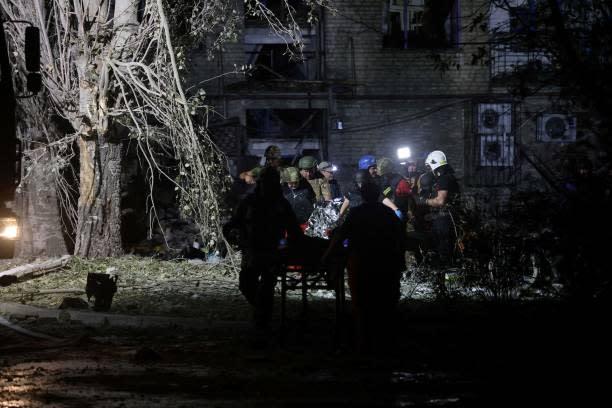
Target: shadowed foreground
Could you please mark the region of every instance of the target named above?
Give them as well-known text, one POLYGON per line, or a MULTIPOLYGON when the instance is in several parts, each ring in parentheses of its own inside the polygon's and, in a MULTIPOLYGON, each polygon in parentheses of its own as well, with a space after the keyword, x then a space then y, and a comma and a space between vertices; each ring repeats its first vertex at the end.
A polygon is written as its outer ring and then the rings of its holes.
POLYGON ((602 394, 602 385, 609 376, 598 373, 607 367, 609 338, 606 334, 604 316, 594 308, 583 308, 552 302, 497 307, 489 303, 452 303, 445 305, 411 302, 403 304, 397 346, 379 355, 363 356, 353 350, 350 337, 343 334, 345 346, 339 351, 334 351, 328 300, 318 300, 311 310, 308 327, 303 329, 294 319, 285 347, 281 347, 276 332, 268 349, 254 350, 251 325, 220 326, 198 332, 164 329, 141 331, 106 328, 93 329, 56 321, 21 321, 20 325, 69 339, 60 344, 27 338, 0 327, 0 407, 134 407, 259 406, 263 407, 298 406, 396 407, 415 406, 517 406, 529 403, 547 403, 573 400, 582 404, 602 394))

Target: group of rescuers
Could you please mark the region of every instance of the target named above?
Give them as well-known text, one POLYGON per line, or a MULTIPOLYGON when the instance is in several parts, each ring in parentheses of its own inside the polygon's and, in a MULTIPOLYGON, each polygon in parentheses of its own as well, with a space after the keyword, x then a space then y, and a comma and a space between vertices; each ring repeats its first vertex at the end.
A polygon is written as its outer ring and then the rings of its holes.
POLYGON ((322 249, 306 256, 320 258, 321 262, 329 262, 335 253, 344 251, 355 321, 361 344, 373 344, 390 329, 400 295, 399 291, 401 274, 406 268, 406 251, 412 251, 418 262, 422 260, 421 250, 428 248, 434 255, 433 266, 438 294, 444 295, 444 270, 449 267, 452 260, 457 237, 453 217, 453 208, 459 194, 459 186, 444 153, 440 151, 432 151, 425 160, 425 167, 417 171, 416 163, 403 164, 407 173, 401 176, 397 171, 399 167, 393 160, 384 157, 377 160, 371 155, 361 156, 352 186, 343 194, 334 176, 335 166, 326 161, 318 163, 313 156, 302 156, 297 167, 283 167, 280 149, 272 144, 265 151, 265 164, 240 174, 240 179, 255 187, 238 205, 231 220, 224 228, 225 235, 237 238, 242 254, 242 261, 239 284, 242 293, 255 309, 256 329, 266 330, 272 315, 274 291, 283 257, 282 247, 312 248, 303 234, 316 202, 342 200, 339 226, 334 230, 322 249))

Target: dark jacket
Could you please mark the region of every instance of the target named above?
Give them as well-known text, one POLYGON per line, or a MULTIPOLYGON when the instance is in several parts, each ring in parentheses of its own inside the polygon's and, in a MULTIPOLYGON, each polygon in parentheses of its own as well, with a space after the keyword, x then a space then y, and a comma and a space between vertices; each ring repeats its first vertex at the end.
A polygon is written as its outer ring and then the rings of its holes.
POLYGON ((391 209, 383 204, 377 202, 373 203, 365 203, 352 209, 339 231, 342 236, 348 240, 349 255, 359 257, 366 266, 378 269, 390 268, 396 271, 402 271, 405 267, 404 251, 405 243, 404 229, 401 222, 391 209))
POLYGON ((304 224, 309 218, 313 210, 313 205, 315 201, 315 194, 306 180, 304 186, 299 186, 295 189, 292 189, 286 185, 283 186, 283 194, 285 198, 289 203, 296 216, 298 224, 304 224))
POLYGON ((295 215, 288 201, 282 196, 276 197, 272 200, 265 200, 254 193, 246 197, 240 204, 231 220, 224 228, 225 235, 232 229, 239 229, 239 247, 244 250, 260 253, 267 253, 278 250, 280 240, 284 238, 287 233, 290 240, 299 238, 302 234, 295 215))

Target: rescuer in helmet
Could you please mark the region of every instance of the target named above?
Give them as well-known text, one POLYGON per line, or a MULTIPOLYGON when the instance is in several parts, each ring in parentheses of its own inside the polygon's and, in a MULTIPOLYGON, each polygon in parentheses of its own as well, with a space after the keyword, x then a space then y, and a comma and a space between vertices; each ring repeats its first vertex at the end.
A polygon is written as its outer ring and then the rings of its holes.
POLYGON ((358 166, 359 170, 367 170, 372 178, 375 178, 377 175, 377 165, 375 157, 372 155, 364 155, 359 159, 358 166))
POLYGON ((239 178, 244 181, 248 184, 255 184, 260 174, 263 169, 269 167, 279 170, 282 160, 281 150, 278 146, 274 145, 269 145, 266 149, 263 156, 264 162, 263 166, 258 166, 248 171, 244 172, 239 175, 239 178))
POLYGON ((362 201, 361 189, 365 183, 374 183, 373 179, 371 175, 367 169, 359 169, 355 174, 353 183, 351 187, 348 192, 344 196, 344 201, 340 210, 340 217, 352 209, 362 204, 363 200, 362 201))
POLYGON ((377 161, 378 183, 381 189, 383 200, 383 204, 391 208, 400 219, 405 219, 408 213, 409 200, 412 190, 407 180, 396 172, 396 165, 390 158, 384 157, 377 161))
POLYGON ((313 210, 313 205, 315 201, 315 195, 309 183, 301 177, 298 169, 294 167, 289 167, 282 172, 284 177, 283 193, 284 197, 290 203, 299 223, 303 230, 313 210))
POLYGON ((451 266, 457 237, 455 223, 453 215, 453 210, 460 193, 459 185, 454 175, 454 171, 447 161, 446 155, 441 151, 435 150, 427 156, 425 163, 432 171, 434 178, 430 198, 418 195, 415 199, 417 205, 428 208, 431 221, 431 227, 437 253, 438 268, 436 278, 438 294, 442 296, 446 296, 445 279, 445 274, 444 270, 451 266))
POLYGON ((330 162, 325 161, 318 164, 317 168, 323 177, 320 182, 320 193, 322 200, 326 201, 330 201, 344 197, 343 196, 338 182, 335 178, 336 167, 330 162))
POLYGON ((309 155, 301 157, 298 163, 299 172, 302 179, 309 183, 315 195, 315 201, 319 201, 321 198, 321 190, 320 185, 322 181, 322 176, 318 173, 317 166, 318 162, 316 158, 309 155))

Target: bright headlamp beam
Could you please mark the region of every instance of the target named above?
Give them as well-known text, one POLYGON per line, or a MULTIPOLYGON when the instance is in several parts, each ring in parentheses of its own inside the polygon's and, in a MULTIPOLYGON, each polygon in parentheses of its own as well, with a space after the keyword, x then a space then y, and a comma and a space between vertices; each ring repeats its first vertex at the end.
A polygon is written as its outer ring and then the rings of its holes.
POLYGON ((411 157, 411 151, 409 147, 402 147, 397 149, 397 156, 399 160, 407 159, 411 157))

